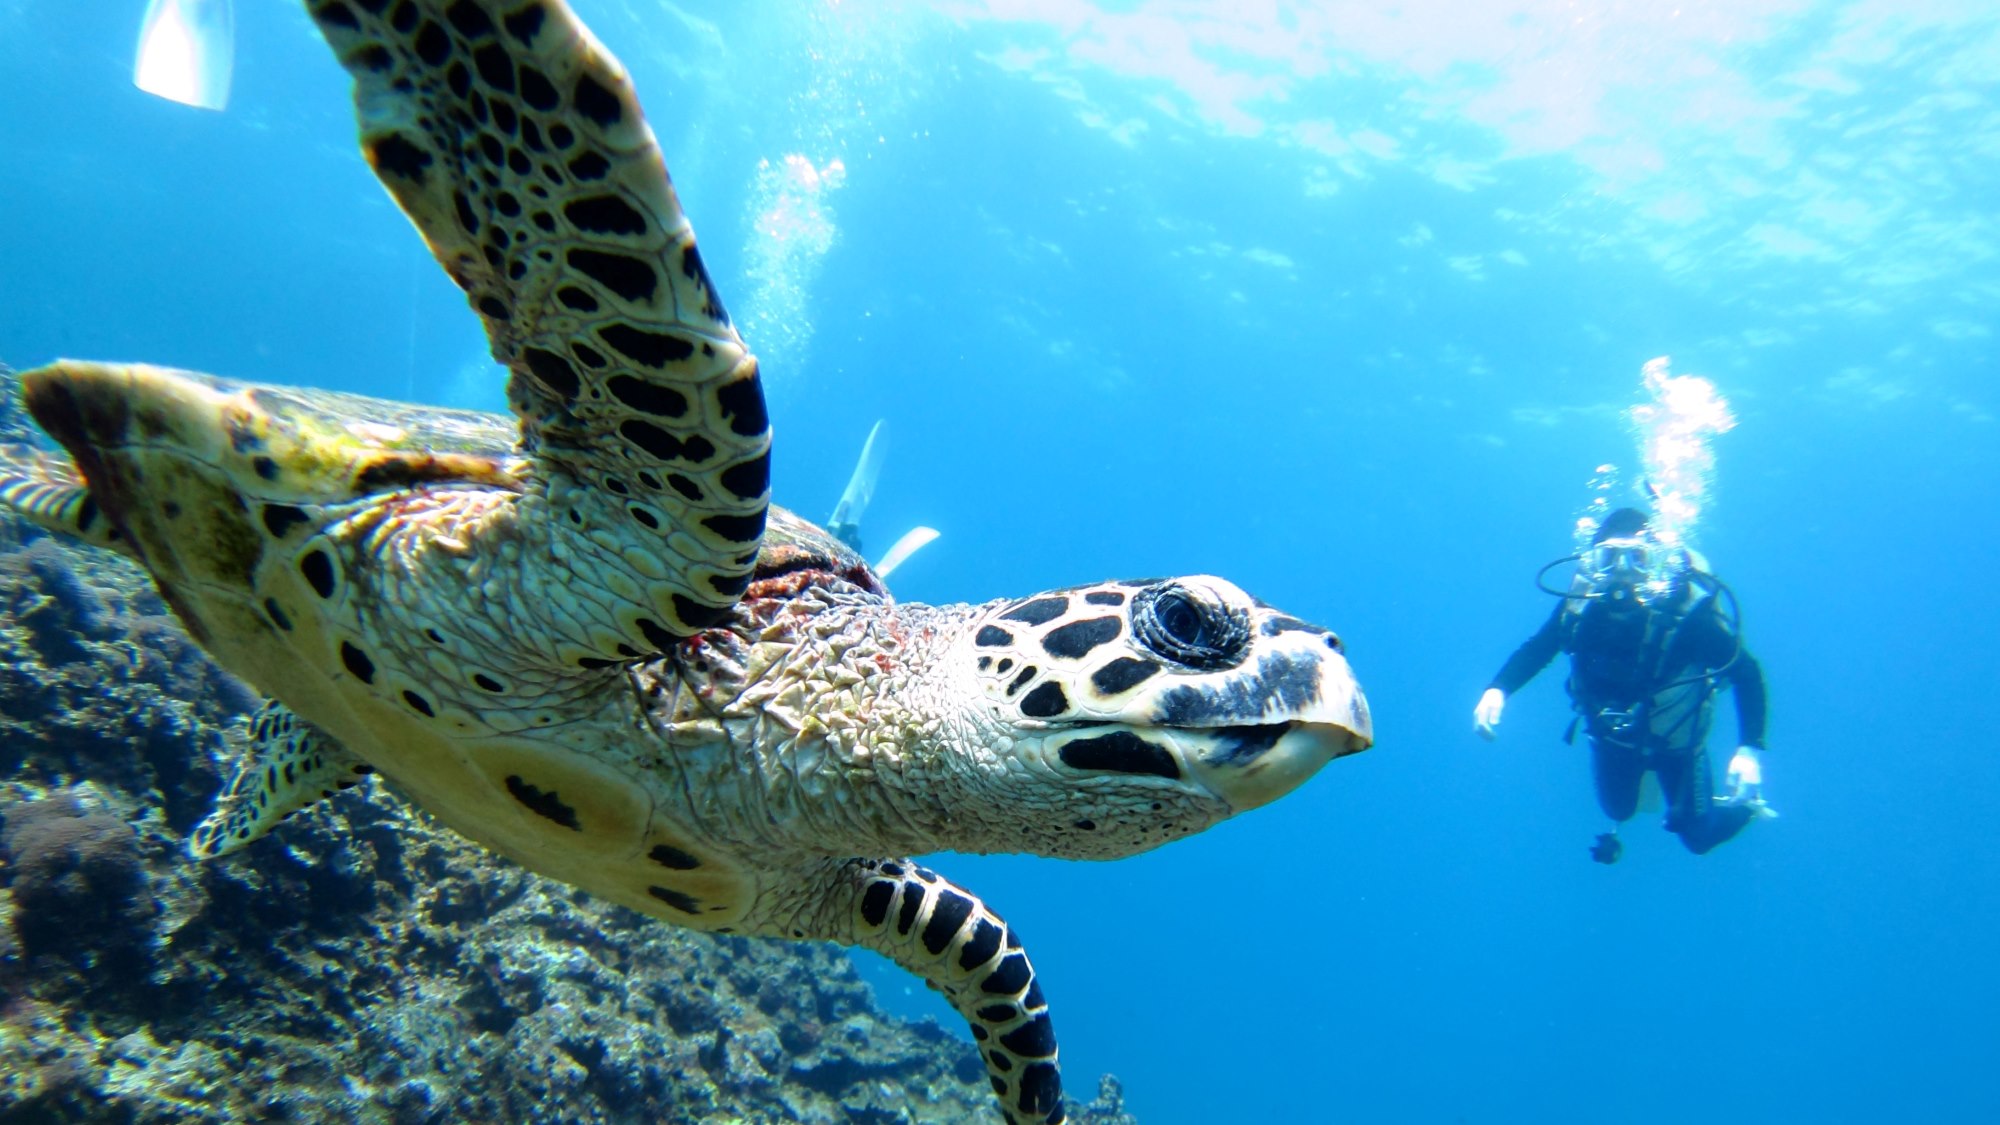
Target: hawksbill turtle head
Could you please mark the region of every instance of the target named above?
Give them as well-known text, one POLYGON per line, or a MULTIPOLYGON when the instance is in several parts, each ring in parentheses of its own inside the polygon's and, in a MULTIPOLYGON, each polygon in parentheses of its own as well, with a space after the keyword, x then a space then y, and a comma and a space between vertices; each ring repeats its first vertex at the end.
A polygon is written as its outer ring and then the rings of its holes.
POLYGON ((1373 739, 1370 711, 1335 634, 1264 605, 1221 577, 1193 576, 1093 584, 990 605, 963 622, 946 649, 954 680, 985 721, 1002 729, 988 740, 1008 747, 1003 777, 1021 779, 1025 807, 1055 808, 1054 821, 1024 812, 1022 822, 1039 821, 1035 850, 1105 858, 1146 849, 1282 797, 1334 758, 1366 749, 1373 739), (1051 801, 1052 779, 1066 796, 1051 801))

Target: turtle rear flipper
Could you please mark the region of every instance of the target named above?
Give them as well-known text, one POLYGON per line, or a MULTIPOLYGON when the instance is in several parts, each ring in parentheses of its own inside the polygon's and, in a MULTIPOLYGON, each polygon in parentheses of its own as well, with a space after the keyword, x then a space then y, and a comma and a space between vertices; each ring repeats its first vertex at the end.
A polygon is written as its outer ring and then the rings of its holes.
POLYGON ((0 513, 12 514, 32 524, 132 558, 134 551, 91 495, 72 461, 65 457, 23 444, 0 443, 0 513))
POLYGON ((757 370, 717 297, 624 69, 560 2, 464 2, 443 6, 324 4, 311 7, 313 17, 354 79, 362 146, 376 172, 483 320, 495 358, 510 370, 508 396, 552 519, 580 530, 578 549, 628 579, 631 624, 651 625, 632 647, 657 650, 659 635, 686 637, 718 621, 748 585, 768 507, 769 428, 757 370))
POLYGON ((320 800, 359 783, 374 771, 331 737, 275 701, 269 701, 251 719, 249 749, 229 787, 218 797, 214 808, 189 836, 189 852, 199 859, 209 859, 234 852, 266 834, 282 820, 320 800))

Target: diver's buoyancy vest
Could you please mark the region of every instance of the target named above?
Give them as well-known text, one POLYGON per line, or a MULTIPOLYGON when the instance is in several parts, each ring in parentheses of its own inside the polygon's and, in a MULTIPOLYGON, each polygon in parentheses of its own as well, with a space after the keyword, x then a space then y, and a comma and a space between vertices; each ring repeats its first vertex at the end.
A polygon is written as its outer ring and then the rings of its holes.
POLYGON ((1669 667, 1685 625, 1715 611, 1713 591, 1695 594, 1693 586, 1672 606, 1651 606, 1634 612, 1616 610, 1600 599, 1567 598, 1560 628, 1562 650, 1571 656, 1569 692, 1573 705, 1594 737, 1612 735, 1606 716, 1637 723, 1639 729, 1621 726, 1615 732, 1636 739, 1650 731, 1648 741, 1663 749, 1696 745, 1706 737, 1706 704, 1713 690, 1713 669, 1669 667))

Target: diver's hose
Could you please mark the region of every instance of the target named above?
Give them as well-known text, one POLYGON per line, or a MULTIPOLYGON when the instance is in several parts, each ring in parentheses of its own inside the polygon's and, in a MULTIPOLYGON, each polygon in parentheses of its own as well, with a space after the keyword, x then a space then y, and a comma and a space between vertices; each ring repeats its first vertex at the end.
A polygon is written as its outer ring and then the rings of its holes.
POLYGON ((1574 554, 1556 559, 1546 564, 1537 571, 1534 581, 1537 589, 1546 594, 1567 599, 1571 597, 1590 598, 1597 595, 1586 593, 1579 594, 1569 591, 1553 589, 1546 585, 1544 580, 1547 573, 1554 568, 1569 563, 1582 561, 1582 555, 1574 554))
MULTIPOLYGON (((1655 696, 1683 686, 1720 676, 1734 666, 1743 653, 1742 616, 1739 602, 1730 586, 1713 573, 1690 566, 1685 572, 1696 585, 1707 584, 1710 588, 1709 599, 1726 599, 1727 613, 1724 621, 1733 642, 1731 654, 1721 665, 1681 679, 1654 690, 1651 694, 1655 696)), ((1548 572, 1565 564, 1582 561, 1583 555, 1573 554, 1548 562, 1536 572, 1534 583, 1539 591, 1556 597, 1589 601, 1606 595, 1597 592, 1553 589, 1544 582, 1548 572)))

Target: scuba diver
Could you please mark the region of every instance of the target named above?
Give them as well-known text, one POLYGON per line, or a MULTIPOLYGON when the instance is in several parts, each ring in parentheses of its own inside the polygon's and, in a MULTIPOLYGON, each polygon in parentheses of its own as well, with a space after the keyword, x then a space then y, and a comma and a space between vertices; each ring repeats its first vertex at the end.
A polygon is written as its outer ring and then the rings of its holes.
POLYGON ((1615 823, 1589 850, 1597 863, 1614 864, 1623 852, 1616 828, 1638 811, 1644 774, 1653 772, 1667 801, 1665 825, 1694 854, 1704 854, 1735 836, 1752 820, 1776 815, 1761 797, 1767 693, 1759 664, 1742 642, 1734 595, 1690 550, 1662 546, 1649 532, 1646 514, 1624 507, 1608 514, 1594 533, 1589 551, 1552 562, 1536 577, 1539 589, 1562 598, 1541 628, 1508 658, 1475 707, 1475 730, 1489 740, 1495 738, 1506 701, 1563 651, 1572 657, 1567 689, 1577 715, 1564 738, 1571 743, 1580 725, 1589 740, 1598 804, 1615 823), (1734 691, 1739 746, 1726 771, 1728 793, 1715 796, 1706 747, 1716 689, 1724 681, 1734 691), (1550 589, 1541 579, 1548 571, 1574 559, 1580 564, 1569 591, 1550 589))

